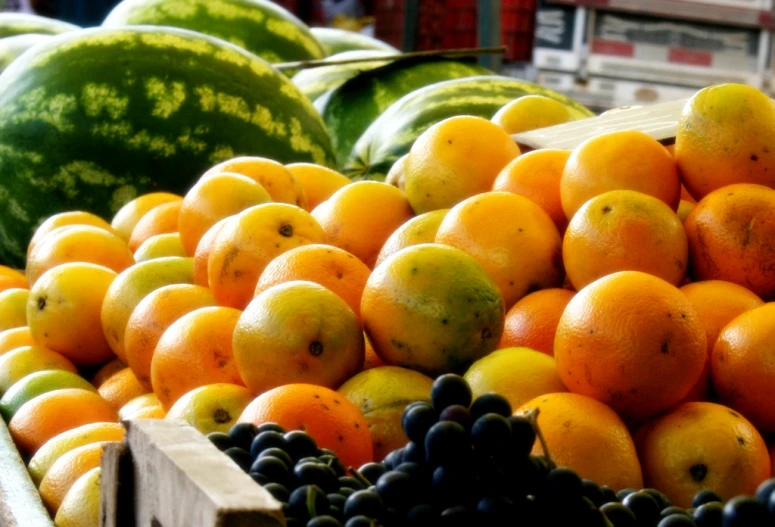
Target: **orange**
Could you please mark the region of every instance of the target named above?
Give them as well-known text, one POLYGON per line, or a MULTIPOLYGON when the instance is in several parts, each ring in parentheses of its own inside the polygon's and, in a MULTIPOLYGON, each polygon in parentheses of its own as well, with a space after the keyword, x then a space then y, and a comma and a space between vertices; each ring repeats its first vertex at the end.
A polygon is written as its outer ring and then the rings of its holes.
POLYGON ((405 190, 405 165, 408 155, 409 154, 405 154, 394 162, 387 174, 385 179, 385 183, 395 186, 401 190, 405 190))
POLYGON ((27 306, 27 321, 31 334, 38 344, 60 353, 80 366, 91 366, 107 361, 114 355, 102 331, 101 322, 101 309, 103 300, 111 284, 117 275, 114 271, 101 266, 87 263, 68 263, 56 267, 43 274, 32 287, 27 306))
POLYGON ((128 202, 116 213, 111 222, 111 226, 125 242, 129 241, 131 234, 137 223, 147 212, 159 205, 170 202, 182 200, 182 197, 171 193, 163 192, 156 192, 142 195, 128 202))
POLYGON ((416 215, 438 209, 450 208, 469 197, 490 190, 497 176, 505 166, 520 154, 519 148, 507 133, 497 125, 482 118, 470 116, 456 116, 444 120, 430 127, 414 143, 404 164, 404 184, 406 195, 416 215))
POLYGON ((725 501, 741 494, 754 494, 759 483, 768 478, 770 473, 770 460, 764 440, 754 427, 740 414, 722 405, 706 402, 695 402, 683 404, 643 426, 636 435, 636 442, 642 465, 646 485, 660 490, 678 507, 690 507, 694 495, 701 490, 713 490, 725 501))
POLYGON ((216 173, 199 181, 191 188, 182 201, 178 223, 178 230, 184 247, 188 255, 194 255, 198 243, 207 230, 220 220, 238 213, 252 206, 268 202, 272 200, 269 194, 261 185, 250 178, 239 174, 227 173, 216 173))
POLYGON ((0 292, 14 288, 20 288, 25 289, 30 287, 25 274, 21 272, 6 266, 0 264, 0 292))
POLYGON ((153 236, 144 241, 137 249, 134 254, 135 260, 137 263, 149 260, 166 257, 185 257, 189 255, 183 246, 179 233, 166 233, 153 236))
POLYGON ((91 383, 97 388, 115 373, 126 368, 128 366, 116 357, 103 365, 100 368, 94 375, 91 380, 91 383))
POLYGON ((539 95, 525 95, 503 106, 493 117, 491 121, 501 127, 509 134, 514 134, 564 123, 573 120, 574 116, 568 107, 557 101, 548 97, 539 95))
POLYGON ((245 210, 223 226, 213 242, 208 261, 208 280, 209 286, 219 304, 244 310, 252 297, 259 278, 266 266, 276 257, 293 248, 313 243, 323 243, 325 236, 323 230, 314 218, 301 208, 283 203, 268 203, 245 210))
MULTIPOLYGON (((682 201, 686 201, 692 203, 696 203, 697 201, 689 192, 683 184, 681 186, 681 199, 682 201)), ((666 146, 666 148, 670 148, 668 147, 666 146)), ((679 166, 679 170, 680 172, 680 168, 679 166)))
POLYGON ((697 203, 687 201, 682 199, 679 204, 676 214, 681 222, 683 224, 688 216, 695 207, 697 203))
POLYGON ((9 329, 0 332, 0 355, 1 355, 18 347, 25 346, 30 346, 36 344, 27 326, 18 327, 9 329))
POLYGON ((559 322, 555 341, 554 354, 561 379, 571 391, 592 397, 606 403, 623 416, 637 418, 650 416, 676 405, 698 381, 707 357, 705 330, 697 313, 687 298, 677 288, 654 276, 636 271, 624 271, 609 275, 592 283, 577 293, 567 306, 559 322))
POLYGON ((775 364, 772 359, 775 348, 775 327, 773 323, 775 312, 775 303, 772 302, 744 312, 735 318, 721 330, 711 356, 711 368, 713 385, 721 401, 739 411, 763 432, 775 432, 775 409, 772 403, 775 392, 775 364))
POLYGON ((376 259, 375 265, 379 264, 393 254, 407 247, 424 243, 434 243, 439 226, 450 209, 440 209, 421 214, 410 219, 393 232, 383 245, 376 259))
POLYGON ((23 405, 15 414, 8 424, 9 430, 16 444, 23 452, 32 455, 49 440, 59 434, 86 424, 101 422, 117 422, 117 413, 99 394, 85 390, 72 388, 52 391, 38 396, 23 405))
POLYGON ((59 227, 77 225, 88 225, 100 228, 114 234, 117 234, 110 224, 100 217, 88 212, 82 211, 72 211, 55 214, 49 217, 37 228, 29 243, 27 251, 27 256, 29 257, 37 243, 42 239, 50 232, 59 227))
POLYGON ((436 235, 436 242, 460 249, 472 256, 490 275, 498 285, 507 309, 531 291, 551 287, 558 287, 562 284, 563 276, 561 252, 561 238, 551 218, 537 205, 525 197, 505 192, 489 192, 466 199, 451 209, 442 222, 436 235))
POLYGON ((163 334, 170 325, 185 314, 200 308, 216 305, 215 299, 207 288, 189 284, 175 284, 162 287, 150 293, 136 306, 127 322, 124 335, 124 348, 127 364, 135 374, 139 382, 147 388, 151 389, 150 375, 152 358, 156 345, 163 334))
POLYGON ((205 287, 209 287, 208 274, 208 266, 209 256, 214 242, 217 235, 226 223, 236 218, 232 216, 219 221, 214 225, 203 235, 198 244, 193 258, 194 280, 194 284, 205 287))
POLYGON ((285 167, 289 172, 295 176, 299 183, 304 189, 307 200, 306 210, 311 211, 321 203, 328 199, 339 189, 351 183, 350 179, 343 175, 326 167, 309 163, 295 163, 290 164, 285 167))
POLYGON ((741 184, 728 186, 712 192, 702 199, 686 219, 685 223, 693 272, 697 280, 725 280, 745 287, 767 300, 775 297, 775 249, 775 190, 760 185, 741 184))
POLYGON ((249 404, 239 418, 239 422, 250 422, 258 425, 269 422, 278 423, 287 430, 299 429, 308 432, 316 441, 319 447, 330 449, 338 455, 345 467, 357 468, 373 459, 372 447, 368 424, 358 409, 342 395, 328 388, 305 384, 290 384, 276 388, 262 394, 249 404))
POLYGON ((364 360, 364 338, 359 319, 346 302, 329 290, 315 283, 303 281, 291 281, 268 288, 253 299, 242 314, 234 330, 233 341, 233 354, 237 369, 246 386, 255 393, 261 393, 280 385, 301 382, 335 388, 361 370, 364 360))
POLYGON ((182 201, 177 200, 158 205, 142 216, 135 226, 129 239, 128 244, 129 249, 134 252, 148 239, 159 234, 178 232, 178 221, 179 213, 181 209, 182 201))
POLYGON ((365 355, 364 364, 362 370, 365 371, 374 368, 387 365, 384 362, 375 352, 373 347, 370 343, 367 337, 364 334, 365 351, 365 355))
POLYGON ((682 223, 673 210, 657 198, 638 192, 627 190, 614 190, 596 196, 585 203, 576 213, 570 221, 563 240, 563 259, 566 271, 574 287, 578 290, 599 278, 618 271, 641 271, 651 274, 677 286, 682 283, 688 264, 688 242, 682 223))
POLYGON ((242 311, 227 307, 205 307, 193 311, 178 319, 164 332, 155 349, 151 364, 151 384, 163 408, 167 411, 181 396, 197 387, 215 383, 227 383, 244 385, 236 366, 232 350, 232 334, 242 311))
POLYGON ((116 272, 120 272, 136 263, 132 254, 125 242, 116 235, 102 228, 85 225, 74 225, 56 228, 40 240, 28 258, 26 272, 31 286, 46 271, 64 263, 77 262, 91 263, 105 267, 116 272))
POLYGON ((675 147, 675 157, 682 174, 683 182, 692 195, 699 199, 713 191, 725 186, 738 183, 753 183, 775 188, 775 155, 769 139, 775 132, 775 108, 767 95, 756 88, 739 84, 724 84, 705 88, 696 93, 686 104, 678 124, 675 147))
POLYGON ((511 161, 498 175, 493 185, 493 190, 510 192, 524 196, 540 206, 550 217, 559 231, 563 232, 568 222, 561 203, 560 194, 560 181, 567 161, 571 154, 569 150, 551 149, 542 149, 529 152, 511 161))
POLYGON ((295 280, 304 280, 316 283, 337 294, 354 312, 360 319, 360 306, 363 289, 370 274, 370 269, 355 256, 339 248, 327 245, 315 244, 295 248, 277 257, 269 263, 262 273, 255 290, 256 296, 275 285, 295 280))
POLYGON ((109 403, 112 408, 118 412, 126 403, 137 397, 148 393, 150 391, 139 382, 133 371, 129 368, 125 368, 115 373, 103 382, 98 389, 99 394, 109 403))
POLYGON ((29 298, 29 289, 11 288, 0 292, 0 331, 4 331, 10 329, 25 327, 27 323, 26 318, 26 309, 29 298))
POLYGON ((659 142, 642 132, 636 131, 617 131, 598 135, 583 142, 573 151, 566 164, 560 183, 560 194, 562 206, 567 218, 571 219, 577 210, 591 198, 611 190, 632 190, 653 196, 663 201, 673 210, 677 209, 680 199, 680 181, 674 159, 659 142))
POLYGON ((4 393, 18 381, 32 373, 45 370, 62 370, 77 373, 76 367, 65 357, 58 353, 39 346, 22 346, 0 356, 0 393, 4 393))
POLYGON ((40 394, 63 388, 78 388, 98 392, 91 384, 76 373, 64 370, 52 369, 34 372, 27 375, 15 383, 5 392, 0 400, 0 413, 8 421, 22 405, 40 394))
POLYGON ((208 434, 212 432, 228 432, 254 397, 253 393, 243 386, 225 383, 215 383, 196 388, 186 393, 175 402, 166 415, 166 419, 176 419, 185 421, 203 434, 208 434))
MULTIPOLYGON (((579 476, 614 489, 634 488, 643 489, 642 473, 634 442, 623 421, 611 408, 600 402, 582 395, 570 393, 555 393, 539 396, 529 401, 517 409, 516 414, 527 415, 531 410, 538 409, 537 423, 547 443, 548 453, 558 466, 566 466, 577 472, 579 476)), ((533 448, 533 455, 546 455, 540 441, 536 441, 533 448)))
POLYGON ((162 408, 160 404, 152 405, 141 408, 127 416, 127 419, 164 419, 166 416, 166 411, 162 408))
POLYGON ((77 479, 87 472, 100 466, 103 452, 106 442, 99 442, 78 447, 60 457, 49 469, 40 484, 39 491, 44 504, 52 515, 55 515, 65 496, 77 479))
POLYGON ((373 271, 365 287, 361 307, 363 327, 376 352, 385 363, 417 370, 432 375, 459 370, 494 350, 502 335, 504 316, 504 304, 497 285, 482 267, 470 256, 458 249, 439 244, 420 244, 400 251, 388 258, 373 271))
MULTIPOLYGON (((139 413, 144 412, 149 409, 153 409, 157 408, 161 410, 160 404, 156 395, 151 392, 133 398, 124 404, 118 411, 118 416, 120 420, 125 420, 134 418, 139 413)), ((163 410, 161 416, 164 417, 163 410)))
POLYGON ((559 321, 568 303, 575 296, 575 292, 558 288, 551 288, 534 292, 524 297, 511 307, 506 315, 503 333, 498 348, 519 347, 526 347, 552 356, 554 352, 554 340, 559 321))
POLYGON ((307 200, 303 186, 292 172, 279 163, 270 159, 258 157, 240 157, 223 162, 207 171, 201 179, 220 173, 227 172, 240 174, 248 177, 261 184, 275 202, 284 203, 295 205, 303 209, 307 208, 307 200))
POLYGON ((374 266, 378 253, 390 235, 414 215, 403 192, 389 184, 373 181, 360 181, 346 186, 334 193, 330 198, 315 209, 312 214, 322 227, 329 243, 353 254, 370 268, 374 266))
POLYGON ((62 501, 54 520, 56 527, 78 527, 99 525, 101 514, 100 504, 101 494, 101 467, 96 467, 86 472, 74 482, 62 501))

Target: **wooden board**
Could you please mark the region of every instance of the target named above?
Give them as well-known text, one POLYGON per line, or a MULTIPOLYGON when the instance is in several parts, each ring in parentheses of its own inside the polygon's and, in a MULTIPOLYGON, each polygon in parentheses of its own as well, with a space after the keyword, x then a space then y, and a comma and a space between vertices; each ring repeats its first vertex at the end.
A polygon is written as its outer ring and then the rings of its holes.
POLYGON ((0 527, 53 527, 53 523, 41 500, 40 496, 12 439, 4 421, 0 418, 0 527))
POLYGON ((598 116, 512 135, 516 142, 534 149, 545 148, 573 149, 585 140, 603 133, 621 130, 639 130, 666 144, 674 142, 678 122, 687 98, 649 106, 617 110, 598 116))

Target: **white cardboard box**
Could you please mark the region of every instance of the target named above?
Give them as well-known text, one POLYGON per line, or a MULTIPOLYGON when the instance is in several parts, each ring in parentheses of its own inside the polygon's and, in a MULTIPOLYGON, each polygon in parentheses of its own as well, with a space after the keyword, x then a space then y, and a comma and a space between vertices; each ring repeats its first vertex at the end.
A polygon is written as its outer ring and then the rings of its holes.
POLYGON ((628 106, 644 106, 652 104, 687 98, 692 97, 698 89, 679 86, 635 81, 620 79, 597 77, 589 77, 586 90, 590 97, 605 103, 611 107, 628 106))
POLYGON ((536 68, 562 71, 577 72, 581 70, 584 62, 587 8, 558 4, 549 4, 544 0, 538 0, 536 7, 536 19, 533 63, 536 68))
POLYGON ((773 0, 679 0, 682 2, 697 4, 705 4, 717 6, 721 6, 738 8, 756 10, 771 10, 773 6, 773 0))
POLYGON ((574 92, 577 88, 577 79, 575 74, 566 72, 549 71, 539 70, 536 79, 536 83, 540 85, 554 90, 559 92, 568 94, 574 92))

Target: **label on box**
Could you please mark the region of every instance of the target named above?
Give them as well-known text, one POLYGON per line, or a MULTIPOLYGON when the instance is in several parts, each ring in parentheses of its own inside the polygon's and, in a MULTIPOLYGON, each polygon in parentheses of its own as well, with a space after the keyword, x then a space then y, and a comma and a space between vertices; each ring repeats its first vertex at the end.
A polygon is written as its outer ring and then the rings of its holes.
POLYGON ((576 71, 580 69, 583 55, 583 49, 585 38, 586 9, 573 6, 558 4, 549 4, 544 0, 539 0, 536 9, 536 19, 534 53, 534 62, 536 67, 566 71, 576 71))
POLYGON ((616 79, 596 77, 590 77, 587 84, 587 89, 590 95, 601 100, 605 100, 607 104, 613 107, 635 105, 644 106, 657 103, 688 98, 696 93, 696 89, 678 86, 653 83, 647 83, 616 79))
POLYGON ((546 87, 562 93, 572 93, 576 88, 576 78, 574 74, 570 73, 550 71, 538 71, 536 79, 536 83, 544 87, 546 87))

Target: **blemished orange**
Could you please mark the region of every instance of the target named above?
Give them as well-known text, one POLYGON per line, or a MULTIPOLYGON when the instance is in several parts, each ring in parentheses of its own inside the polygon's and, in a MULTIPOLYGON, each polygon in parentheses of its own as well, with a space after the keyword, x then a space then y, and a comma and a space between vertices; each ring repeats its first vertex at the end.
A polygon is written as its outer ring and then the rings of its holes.
MULTIPOLYGON (((593 398, 571 393, 554 393, 537 397, 521 406, 515 413, 519 415, 526 415, 538 408, 537 423, 546 441, 551 457, 557 465, 571 468, 581 477, 613 489, 643 488, 643 477, 634 442, 624 422, 611 408, 593 398)), ((545 455, 540 441, 535 441, 532 454, 545 455)))
POLYGON ((99 442, 78 447, 63 455, 52 465, 43 478, 38 489, 44 504, 52 515, 54 516, 69 490, 78 478, 90 470, 99 467, 106 442, 99 442))
POLYGON ((191 312, 178 319, 164 332, 155 349, 151 363, 151 384, 164 410, 168 411, 175 402, 186 393, 201 386, 217 383, 244 384, 235 363, 232 351, 232 338, 235 326, 242 312, 236 309, 227 307, 204 307, 191 312))
POLYGON ((559 321, 567 305, 575 295, 574 291, 558 288, 550 288, 531 293, 524 297, 511 307, 506 315, 503 333, 498 348, 525 347, 553 356, 555 335, 559 321))
POLYGON ((204 435, 213 432, 228 433, 249 403, 256 397, 247 387, 226 383, 215 383, 196 388, 186 393, 174 403, 164 418, 182 420, 188 423, 204 435))
POLYGON ((745 287, 766 300, 775 299, 775 250, 775 190, 760 185, 748 184, 737 184, 721 188, 710 193, 701 200, 688 216, 684 224, 688 239, 693 274, 697 280, 726 280, 745 287))
POLYGON ((505 166, 520 154, 520 149, 507 133, 497 125, 485 119, 471 116, 456 116, 444 120, 430 127, 414 143, 404 164, 404 186, 407 198, 416 214, 438 209, 451 208, 468 197, 491 190, 495 179, 505 166))
POLYGON ((60 227, 75 225, 88 225, 100 228, 112 233, 117 234, 110 224, 100 217, 85 211, 69 211, 55 214, 47 218, 36 230, 29 242, 27 252, 28 257, 36 245, 42 239, 50 232, 60 227))
POLYGON ((209 256, 214 242, 217 235, 226 223, 236 218, 233 216, 220 220, 215 224, 203 235, 198 244, 193 257, 194 284, 205 287, 209 287, 208 266, 209 256))
POLYGON ((32 373, 45 370, 64 370, 77 374, 77 369, 70 360, 58 353, 40 346, 34 345, 32 346, 23 346, 10 351, 0 356, 0 393, 7 391, 15 382, 32 373))
POLYGON ((306 210, 311 211, 321 203, 328 199, 338 190, 352 182, 349 178, 329 168, 311 163, 295 163, 286 165, 286 169, 294 175, 304 189, 307 200, 306 210))
POLYGON ((677 209, 680 199, 680 181, 675 161, 661 144, 641 131, 616 131, 595 136, 583 142, 573 151, 566 164, 560 183, 560 196, 563 209, 569 220, 589 199, 611 190, 633 190, 653 196, 663 201, 673 210, 677 209))
POLYGON ((26 326, 26 308, 29 298, 29 289, 13 288, 0 292, 0 331, 26 326))
POLYGON ((507 309, 527 294, 535 290, 561 286, 564 277, 561 252, 562 242, 559 232, 546 212, 526 197, 506 192, 487 192, 464 200, 449 211, 440 225, 434 242, 457 248, 472 256, 493 279, 497 283, 507 309))
POLYGON ((127 367, 125 363, 116 357, 107 362, 99 368, 91 379, 91 383, 97 388, 115 373, 127 367))
POLYGON ((775 188, 775 153, 769 140, 775 132, 775 109, 768 95, 756 88, 740 84, 722 84, 701 89, 687 102, 679 121, 676 134, 675 155, 685 185, 697 199, 725 186, 740 183, 753 183, 775 188))
POLYGON ((170 202, 183 200, 181 196, 166 192, 155 192, 139 196, 125 204, 112 218, 111 225, 116 232, 125 242, 129 241, 131 234, 137 223, 147 212, 159 205, 170 202))
POLYGON ((380 250, 390 235, 403 224, 413 217, 413 212, 403 191, 385 183, 373 181, 360 181, 341 188, 311 213, 325 231, 327 242, 353 254, 369 267, 373 268, 380 250))
POLYGON ((373 460, 372 444, 367 422, 356 406, 351 403, 342 395, 328 388, 306 384, 290 384, 266 391, 248 405, 240 417, 239 422, 250 422, 257 425, 269 422, 278 423, 287 430, 305 430, 316 440, 318 447, 330 449, 335 452, 346 467, 358 467, 373 460))
POLYGON ((573 285, 577 290, 602 277, 618 271, 640 271, 654 275, 676 286, 682 283, 688 267, 688 241, 682 223, 674 211, 659 199, 639 192, 627 190, 614 190, 596 196, 585 203, 572 218, 564 235, 562 251, 565 270, 573 285))
POLYGON ((450 209, 440 209, 418 215, 410 219, 393 232, 383 245, 376 259, 375 265, 378 265, 393 254, 407 247, 424 243, 434 243, 439 226, 450 209))
POLYGON ((554 99, 540 95, 527 95, 510 102, 498 110, 491 120, 502 128, 509 134, 514 134, 564 123, 574 119, 569 108, 554 99))
POLYGON ((117 274, 108 268, 88 263, 68 263, 52 268, 41 276, 32 287, 27 305, 27 321, 30 332, 37 344, 60 353, 79 366, 93 366, 106 361, 115 356, 103 334, 101 323, 101 306, 108 289, 117 274))
POLYGON ((182 204, 181 200, 175 200, 155 207, 142 216, 135 226, 129 239, 128 244, 129 249, 134 252, 148 239, 156 235, 170 233, 178 232, 178 219, 182 204))
POLYGON ((199 308, 217 305, 212 293, 205 287, 189 284, 174 284, 162 287, 150 293, 136 306, 127 322, 124 337, 124 348, 127 364, 135 374, 139 382, 151 390, 151 362, 156 345, 163 334, 170 325, 184 315, 199 308))
POLYGON ((261 184, 275 202, 284 203, 295 205, 303 209, 307 208, 307 198, 303 187, 294 174, 281 164, 273 160, 259 157, 240 157, 225 161, 208 170, 201 179, 205 178, 218 173, 227 172, 240 174, 248 177, 261 184))
POLYGON ((0 292, 4 291, 8 289, 19 288, 25 289, 29 287, 29 284, 25 274, 22 272, 0 264, 0 292))
POLYGON ((256 296, 273 286, 295 280, 303 280, 316 283, 330 290, 344 300, 360 320, 360 308, 362 293, 371 271, 367 266, 351 253, 333 246, 320 244, 314 244, 295 248, 277 257, 269 263, 262 273, 255 289, 256 296))
POLYGON ((140 383, 134 373, 130 368, 125 368, 115 373, 103 382, 98 389, 98 392, 102 397, 117 412, 127 403, 137 397, 149 393, 149 389, 140 383))
POLYGON ((569 303, 560 319, 555 339, 554 354, 560 376, 567 387, 573 392, 592 397, 606 403, 623 416, 636 419, 650 416, 670 408, 680 402, 698 380, 707 358, 706 336, 701 320, 686 296, 670 284, 654 276, 637 271, 622 271, 599 279, 578 292, 569 303))
POLYGON ((265 268, 274 258, 287 251, 300 246, 325 242, 325 234, 319 224, 309 213, 298 207, 284 203, 268 203, 247 209, 225 224, 215 237, 208 259, 208 284, 219 304, 243 310, 252 298, 260 276, 265 268))
POLYGON ((28 325, 9 329, 0 332, 0 356, 19 347, 35 345, 35 342, 31 334, 28 325))
POLYGON ((233 333, 233 356, 238 371, 246 386, 255 393, 261 393, 281 385, 297 382, 320 385, 334 389, 361 370, 364 362, 364 338, 359 318, 343 299, 321 285, 307 281, 290 281, 268 288, 253 299, 239 318, 233 333))
POLYGON ((562 207, 560 196, 560 181, 567 161, 571 154, 570 150, 554 149, 541 149, 526 153, 511 161, 498 175, 493 185, 493 191, 505 191, 524 196, 540 206, 550 217, 559 231, 564 233, 568 220, 562 207))
POLYGON ((77 262, 82 262, 100 265, 118 273, 132 266, 135 262, 133 255, 126 243, 115 234, 102 228, 85 225, 74 225, 57 228, 42 238, 30 255, 27 261, 26 272, 30 285, 34 285, 38 278, 46 271, 64 263, 77 262))
POLYGON ((770 459, 764 440, 750 422, 737 412, 724 406, 708 402, 697 402, 683 404, 646 424, 638 430, 635 439, 642 465, 646 486, 659 489, 678 507, 690 508, 694 495, 701 490, 712 490, 725 501, 742 494, 753 495, 758 485, 770 476, 770 459))
POLYGON ((775 408, 772 403, 775 392, 775 364, 772 359, 775 348, 775 301, 745 312, 736 317, 722 330, 717 339, 711 356, 711 369, 713 385, 721 401, 739 411, 763 432, 775 432, 775 408))
POLYGON ((237 214, 250 207, 272 201, 271 197, 264 187, 249 177, 234 173, 217 173, 204 178, 195 184, 188 192, 182 202, 178 222, 178 230, 184 247, 188 255, 194 256, 197 245, 206 231, 221 219, 237 214))
POLYGON ((32 455, 49 440, 62 433, 80 426, 92 423, 117 421, 117 413, 98 393, 80 389, 63 389, 45 393, 34 398, 19 408, 8 424, 9 430, 16 444, 23 452, 32 455))

